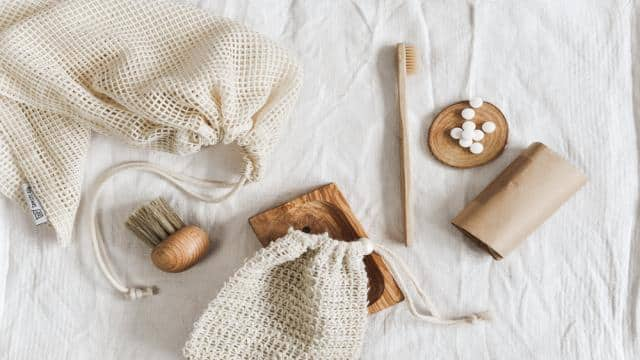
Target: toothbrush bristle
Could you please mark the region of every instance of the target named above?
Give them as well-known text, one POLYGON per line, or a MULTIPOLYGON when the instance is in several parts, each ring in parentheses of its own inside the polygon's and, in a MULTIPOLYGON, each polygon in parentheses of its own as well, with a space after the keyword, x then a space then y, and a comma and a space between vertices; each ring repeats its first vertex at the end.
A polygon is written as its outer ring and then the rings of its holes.
POLYGON ((409 74, 414 74, 417 70, 418 65, 417 62, 417 57, 416 50, 415 46, 411 45, 405 45, 405 63, 406 73, 409 74))

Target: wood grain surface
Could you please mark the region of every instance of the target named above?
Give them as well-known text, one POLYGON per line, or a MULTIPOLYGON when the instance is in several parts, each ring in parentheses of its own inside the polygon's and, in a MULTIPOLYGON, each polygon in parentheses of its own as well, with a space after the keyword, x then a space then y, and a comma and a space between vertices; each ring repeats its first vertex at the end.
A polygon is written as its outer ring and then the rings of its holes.
POLYGON ((207 254, 210 242, 207 233, 199 227, 192 225, 188 225, 176 231, 154 248, 151 254, 152 262, 160 269, 167 272, 180 272, 186 270, 195 264, 207 254))
MULTIPOLYGON (((348 203, 335 184, 331 183, 274 208, 253 216, 249 221, 259 241, 264 246, 286 234, 290 227, 310 233, 317 234, 327 232, 333 238, 351 242, 368 236, 359 221, 354 216, 348 203)), ((369 290, 368 294, 369 304, 368 309, 369 313, 377 312, 402 301, 405 298, 380 255, 374 252, 364 258, 365 265, 369 280, 369 290)))
POLYGON ((405 245, 410 247, 413 237, 413 209, 411 205, 411 184, 412 178, 410 164, 411 164, 410 157, 409 143, 410 137, 408 133, 409 128, 406 109, 406 76, 413 73, 417 70, 417 66, 415 52, 415 47, 400 43, 397 46, 397 62, 398 68, 397 79, 398 103, 400 118, 400 130, 401 174, 400 179, 401 181, 405 245), (410 54, 409 58, 406 56, 410 54))
POLYGON ((459 146, 458 141, 450 137, 451 129, 462 126, 464 120, 460 114, 464 108, 470 107, 468 101, 462 101, 449 106, 440 112, 433 121, 430 127, 428 135, 428 146, 435 158, 447 165, 457 168, 470 168, 485 164, 497 158, 503 151, 507 143, 509 130, 507 121, 501 110, 494 105, 485 101, 481 107, 475 110, 476 115, 473 120, 476 124, 476 128, 480 129, 482 124, 486 121, 493 121, 496 125, 496 130, 490 134, 486 134, 480 142, 484 145, 484 151, 480 154, 473 154, 466 148, 459 146))

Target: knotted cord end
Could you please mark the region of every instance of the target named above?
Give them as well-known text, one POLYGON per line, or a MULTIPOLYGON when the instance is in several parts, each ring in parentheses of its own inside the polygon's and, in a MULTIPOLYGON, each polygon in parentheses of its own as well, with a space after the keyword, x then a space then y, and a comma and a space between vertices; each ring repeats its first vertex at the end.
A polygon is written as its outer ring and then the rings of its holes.
POLYGON ((463 319, 468 323, 472 324, 478 321, 491 321, 492 319, 491 315, 489 311, 485 311, 483 312, 475 313, 467 316, 463 319))
POLYGON ((126 293, 124 293, 125 298, 129 300, 135 300, 155 295, 159 292, 157 287, 153 286, 149 287, 130 288, 126 293))

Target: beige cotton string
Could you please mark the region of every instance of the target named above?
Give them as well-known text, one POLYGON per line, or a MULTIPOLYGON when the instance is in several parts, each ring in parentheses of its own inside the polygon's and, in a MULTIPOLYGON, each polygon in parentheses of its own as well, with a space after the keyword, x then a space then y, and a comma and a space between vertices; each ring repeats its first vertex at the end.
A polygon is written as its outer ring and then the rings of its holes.
POLYGON ((129 287, 123 284, 116 274, 112 263, 105 248, 104 239, 98 225, 97 211, 100 194, 106 182, 117 174, 127 170, 138 170, 154 174, 166 180, 188 195, 205 202, 212 203, 218 203, 230 197, 238 191, 247 181, 246 171, 236 183, 215 180, 201 179, 168 170, 150 162, 127 162, 113 167, 104 172, 98 179, 90 203, 90 214, 91 218, 90 229, 95 256, 102 272, 115 289, 122 293, 127 299, 134 300, 156 294, 158 290, 155 286, 129 287), (193 191, 189 186, 198 187, 205 189, 230 188, 230 190, 222 195, 204 194, 193 191))
POLYGON ((236 183, 202 180, 176 173, 145 162, 120 164, 105 172, 97 182, 94 195, 90 200, 91 234, 96 257, 101 270, 113 286, 129 298, 134 299, 154 294, 154 287, 129 288, 117 277, 96 222, 99 195, 105 182, 119 172, 135 169, 158 175, 191 196, 206 202, 219 202, 229 197, 247 182, 258 182, 266 171, 267 161, 296 102, 302 83, 302 68, 291 52, 264 36, 235 21, 213 15, 196 8, 168 1, 106 0, 12 0, 0 2, 0 167, 0 193, 15 201, 30 213, 22 188, 28 188, 41 205, 43 214, 63 246, 71 243, 91 134, 96 132, 140 148, 159 150, 180 155, 191 154, 218 144, 237 144, 243 153, 244 171, 236 183), (213 194, 208 191, 227 187, 227 193, 213 194))
POLYGON ((422 289, 412 272, 408 268, 404 262, 391 250, 380 244, 373 244, 367 239, 363 239, 364 243, 369 243, 366 246, 374 250, 384 258, 386 264, 388 264, 396 282, 404 293, 407 304, 411 313, 418 318, 427 322, 440 325, 451 325, 463 323, 472 323, 482 320, 491 320, 490 313, 487 311, 474 313, 460 317, 448 318, 442 316, 434 304, 422 289), (422 314, 416 307, 413 295, 406 284, 402 273, 404 273, 415 291, 423 302, 425 307, 429 310, 430 314, 422 314))

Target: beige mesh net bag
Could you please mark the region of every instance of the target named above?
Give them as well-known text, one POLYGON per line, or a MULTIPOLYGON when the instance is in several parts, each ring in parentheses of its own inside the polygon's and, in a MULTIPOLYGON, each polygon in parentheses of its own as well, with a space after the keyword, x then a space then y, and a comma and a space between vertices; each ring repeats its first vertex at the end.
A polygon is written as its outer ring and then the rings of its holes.
MULTIPOLYGON (((278 137, 279 129, 291 112, 301 85, 301 69, 289 53, 264 37, 231 20, 209 15, 197 9, 159 1, 90 0, 40 1, 17 0, 0 3, 0 192, 25 207, 23 186, 38 200, 60 243, 67 244, 71 241, 74 218, 79 204, 83 165, 92 131, 116 137, 131 145, 181 154, 190 154, 208 145, 237 143, 244 151, 244 170, 237 181, 230 183, 201 180, 170 172, 148 163, 127 163, 110 170, 98 180, 96 200, 102 183, 119 171, 137 169, 156 173, 204 201, 220 201, 247 182, 259 180, 264 170, 264 163, 278 137), (229 193, 219 196, 210 195, 211 186, 229 188, 229 193)), ((136 298, 150 289, 128 289, 113 275, 112 266, 106 258, 100 236, 94 224, 92 231, 97 258, 103 271, 117 290, 136 298)), ((90 210, 95 214, 96 204, 93 200, 90 210)))
POLYGON ((404 294, 408 308, 417 319, 439 325, 469 324, 490 319, 489 312, 472 313, 465 316, 450 318, 441 315, 402 260, 391 250, 368 239, 350 242, 335 240, 325 233, 316 235, 290 229, 287 234, 260 250, 239 269, 227 282, 194 325, 192 333, 184 348, 185 357, 191 360, 245 359, 359 359, 368 317, 367 304, 368 280, 363 257, 374 251, 383 256, 404 294))

